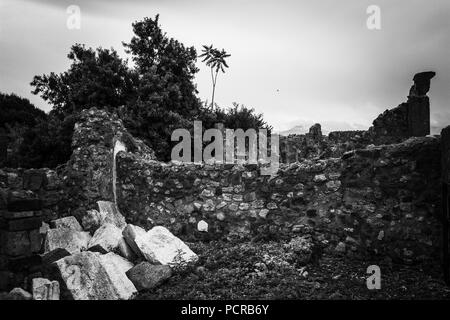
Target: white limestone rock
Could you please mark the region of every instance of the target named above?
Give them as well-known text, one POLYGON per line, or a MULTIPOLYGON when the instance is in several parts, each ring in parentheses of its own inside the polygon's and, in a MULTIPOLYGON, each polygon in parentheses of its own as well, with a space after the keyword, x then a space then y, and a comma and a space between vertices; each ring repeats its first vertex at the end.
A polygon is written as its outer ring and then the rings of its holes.
POLYGON ((45 252, 49 252, 59 248, 66 249, 69 253, 73 254, 78 252, 87 250, 89 242, 91 238, 90 234, 87 232, 81 232, 66 228, 60 228, 58 229, 52 229, 48 230, 46 237, 44 246, 45 252))
POLYGON ((147 261, 154 264, 160 264, 172 266, 182 266, 188 263, 194 263, 198 260, 198 256, 181 240, 175 236, 167 229, 161 226, 156 226, 149 231, 144 235, 139 235, 135 238, 135 242, 141 252, 147 261))
POLYGON ((90 251, 97 251, 103 253, 112 252, 118 250, 120 240, 122 239, 122 231, 116 226, 110 223, 104 223, 101 227, 97 229, 90 241, 88 246, 90 251))

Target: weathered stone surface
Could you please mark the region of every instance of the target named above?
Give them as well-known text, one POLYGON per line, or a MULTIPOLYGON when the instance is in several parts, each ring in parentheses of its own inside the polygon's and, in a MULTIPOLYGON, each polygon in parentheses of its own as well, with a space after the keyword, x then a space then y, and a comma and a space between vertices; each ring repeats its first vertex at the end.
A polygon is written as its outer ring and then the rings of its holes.
POLYGON ((129 224, 123 229, 122 234, 125 240, 130 247, 137 256, 142 256, 142 254, 138 246, 135 241, 136 237, 141 236, 145 236, 146 232, 143 228, 129 224))
POLYGON ((65 228, 77 231, 83 231, 82 227, 81 226, 75 217, 71 216, 67 216, 69 217, 65 217, 57 219, 53 221, 52 220, 51 226, 54 228, 65 228))
POLYGON ((90 251, 97 251, 103 253, 111 252, 118 250, 119 244, 122 238, 122 231, 118 227, 113 224, 109 223, 105 223, 95 232, 93 236, 90 240, 88 246, 90 251))
POLYGON ((107 201, 98 201, 98 204, 100 215, 104 217, 102 223, 102 224, 106 223, 110 223, 113 224, 122 230, 127 225, 125 219, 118 210, 116 206, 113 202, 107 201))
POLYGON ((436 74, 435 72, 429 71, 427 72, 422 72, 415 75, 413 79, 414 83, 414 84, 411 89, 409 94, 409 98, 421 97, 425 96, 428 92, 430 88, 430 84, 431 80, 436 74))
POLYGON ((119 242, 118 247, 118 252, 121 256, 129 261, 133 261, 137 259, 138 256, 135 253, 128 244, 123 236, 122 236, 119 242))
POLYGON ((131 269, 126 273, 128 277, 133 283, 138 290, 143 290, 155 288, 166 280, 171 277, 172 273, 171 267, 164 265, 153 265, 148 262, 142 262, 131 269))
POLYGON ((10 296, 12 300, 32 300, 33 296, 28 292, 24 290, 21 288, 14 288, 9 292, 9 296, 10 296))
POLYGON ((123 300, 130 299, 137 291, 132 282, 127 278, 125 273, 133 266, 124 259, 112 253, 104 255, 94 252, 86 251, 69 256, 57 261, 56 264, 67 287, 70 293, 75 300, 116 300, 121 299, 123 300))
POLYGON ((63 248, 58 248, 51 251, 45 253, 41 256, 43 264, 48 265, 54 262, 67 256, 71 255, 70 252, 63 248))
POLYGON ((180 265, 181 266, 187 263, 192 263, 197 261, 198 257, 185 243, 175 236, 167 229, 161 226, 156 226, 149 231, 144 235, 136 236, 135 242, 146 260, 152 263, 157 264, 176 266, 180 265))
POLYGON ((47 279, 43 278, 34 278, 32 281, 32 294, 34 300, 60 300, 60 289, 59 282, 55 281, 51 281, 47 279))
POLYGON ((104 217, 103 218, 99 211, 95 210, 88 210, 82 219, 82 225, 84 229, 85 230, 90 232, 93 233, 100 227, 103 221, 104 217))
POLYGON ((71 229, 63 228, 57 229, 50 229, 47 234, 45 241, 44 248, 45 246, 45 252, 49 252, 58 248, 65 249, 72 254, 82 251, 87 250, 89 242, 91 238, 88 232, 84 232, 76 231, 71 229))

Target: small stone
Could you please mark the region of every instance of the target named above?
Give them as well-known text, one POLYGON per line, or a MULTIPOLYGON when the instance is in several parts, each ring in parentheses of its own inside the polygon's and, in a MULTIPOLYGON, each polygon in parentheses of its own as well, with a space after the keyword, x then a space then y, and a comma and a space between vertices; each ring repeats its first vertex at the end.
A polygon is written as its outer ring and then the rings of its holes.
POLYGON ((259 214, 258 214, 261 218, 265 219, 267 216, 269 212, 269 210, 267 209, 264 209, 260 210, 259 214))
POLYGON ((216 218, 220 221, 224 221, 226 217, 224 213, 223 212, 219 212, 216 214, 216 218))
POLYGON ((275 204, 277 203, 271 202, 267 204, 267 209, 272 210, 277 209, 278 206, 275 204))
POLYGON ((202 220, 198 222, 197 226, 197 230, 200 232, 208 232, 208 223, 206 221, 202 220))
POLYGON ((314 182, 319 183, 327 181, 327 179, 325 175, 323 174, 319 174, 321 175, 315 175, 314 179, 313 180, 314 182))
POLYGON ((60 287, 58 281, 51 281, 47 279, 43 278, 34 278, 32 281, 32 295, 34 300, 60 300, 60 287))
POLYGON ((341 242, 339 242, 335 248, 335 251, 339 253, 345 253, 346 251, 346 247, 345 243, 341 242))
POLYGON ((331 180, 333 181, 328 181, 326 184, 326 186, 328 190, 333 192, 337 191, 340 187, 341 185, 341 181, 337 180, 331 180))

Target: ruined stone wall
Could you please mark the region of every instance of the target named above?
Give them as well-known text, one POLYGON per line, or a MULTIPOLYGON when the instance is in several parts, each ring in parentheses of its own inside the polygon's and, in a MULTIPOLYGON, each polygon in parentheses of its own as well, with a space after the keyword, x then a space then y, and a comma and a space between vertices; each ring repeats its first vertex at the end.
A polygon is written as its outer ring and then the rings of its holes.
POLYGON ((297 233, 313 232, 325 244, 325 249, 353 255, 372 253, 385 254, 395 260, 412 263, 437 260, 439 249, 439 223, 435 216, 440 199, 440 139, 431 138, 415 138, 396 145, 373 147, 347 153, 341 158, 306 160, 288 165, 283 165, 275 178, 261 176, 257 166, 223 165, 219 166, 186 164, 180 165, 143 160, 135 155, 120 152, 118 160, 118 206, 129 222, 149 228, 154 225, 163 225, 185 240, 228 239, 288 238, 297 233), (209 229, 207 233, 197 231, 197 223, 202 220, 208 223, 209 229))
POLYGON ((145 159, 154 159, 154 152, 140 140, 133 137, 126 130, 122 122, 117 116, 95 108, 81 112, 80 120, 75 126, 72 143, 73 152, 71 157, 67 164, 63 173, 64 187, 67 197, 67 204, 65 209, 63 215, 73 215, 81 221, 82 216, 90 209, 96 208, 96 204, 98 200, 114 201, 113 188, 113 150, 115 141, 120 140, 129 152, 138 154, 145 159))
POLYGON ((44 168, 40 169, 18 169, 4 168, 0 170, 0 211, 6 211, 8 204, 10 198, 24 197, 25 198, 33 197, 40 200, 42 207, 42 214, 44 221, 49 221, 58 217, 60 210, 65 207, 64 202, 66 197, 64 193, 61 172, 54 170, 44 168))

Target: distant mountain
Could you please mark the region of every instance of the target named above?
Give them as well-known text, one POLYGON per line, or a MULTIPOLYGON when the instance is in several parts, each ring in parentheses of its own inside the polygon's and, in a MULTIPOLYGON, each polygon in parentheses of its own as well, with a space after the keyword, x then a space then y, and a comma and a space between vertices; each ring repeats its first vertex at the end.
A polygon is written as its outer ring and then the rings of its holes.
POLYGON ((301 121, 293 127, 291 129, 279 132, 280 135, 286 136, 292 134, 304 134, 309 132, 309 128, 316 123, 321 123, 322 133, 327 136, 331 131, 340 131, 363 130, 367 130, 369 127, 359 124, 337 121, 327 121, 319 122, 305 121, 301 121))

